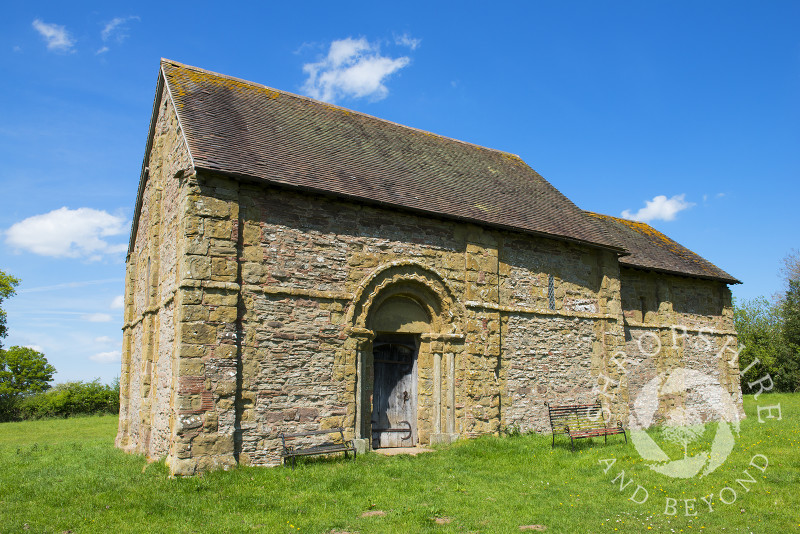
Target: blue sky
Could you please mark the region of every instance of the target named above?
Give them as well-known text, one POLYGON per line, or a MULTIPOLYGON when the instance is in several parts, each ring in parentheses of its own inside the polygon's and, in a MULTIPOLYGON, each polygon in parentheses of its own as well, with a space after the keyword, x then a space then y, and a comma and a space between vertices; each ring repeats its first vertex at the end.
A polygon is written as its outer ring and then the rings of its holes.
POLYGON ((3 344, 39 347, 58 370, 56 380, 112 379, 119 375, 124 259, 154 93, 160 56, 329 101, 399 123, 517 154, 584 210, 641 218, 745 282, 732 288, 737 299, 779 292, 780 259, 800 246, 798 198, 800 187, 800 3, 794 1, 748 2, 531 2, 503 3, 305 3, 299 11, 289 3, 179 3, 35 2, 9 4, 0 23, 0 269, 22 279, 16 296, 5 302, 10 333, 3 344))

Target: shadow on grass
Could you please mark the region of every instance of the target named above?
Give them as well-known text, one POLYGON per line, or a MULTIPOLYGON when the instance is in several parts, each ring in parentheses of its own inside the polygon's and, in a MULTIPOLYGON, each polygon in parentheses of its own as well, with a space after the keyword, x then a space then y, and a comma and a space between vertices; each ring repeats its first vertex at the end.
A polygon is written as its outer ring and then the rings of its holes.
MULTIPOLYGON (((295 457, 295 470, 318 465, 327 465, 336 464, 344 462, 351 463, 355 461, 359 461, 363 455, 358 455, 359 457, 354 459, 353 453, 350 453, 346 459, 342 453, 332 453, 334 454, 307 456, 301 456, 295 457)), ((292 458, 287 458, 278 468, 292 470, 292 458)))
MULTIPOLYGON (((583 451, 594 448, 598 446, 622 445, 626 445, 625 437, 618 435, 609 436, 607 441, 600 437, 574 439, 574 452, 583 451)), ((570 442, 570 438, 566 436, 560 436, 556 435, 555 444, 550 447, 554 449, 561 449, 569 451, 573 451, 573 446, 570 442)), ((630 438, 628 438, 628 444, 630 444, 630 438)), ((550 438, 552 445, 552 436, 550 438)))

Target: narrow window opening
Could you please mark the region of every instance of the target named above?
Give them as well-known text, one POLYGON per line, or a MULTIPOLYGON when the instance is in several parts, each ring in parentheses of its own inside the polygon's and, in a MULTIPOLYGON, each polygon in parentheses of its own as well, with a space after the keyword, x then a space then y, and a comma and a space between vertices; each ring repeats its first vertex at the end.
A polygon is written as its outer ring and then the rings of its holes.
POLYGON ((548 304, 550 310, 555 310, 555 300, 554 281, 554 277, 551 273, 548 277, 548 304))
POLYGON ((146 273, 145 290, 145 308, 149 308, 150 304, 152 288, 151 277, 151 260, 148 256, 146 273))
POLYGON ((645 322, 646 314, 646 301, 645 297, 640 297, 641 322, 643 323, 645 322))

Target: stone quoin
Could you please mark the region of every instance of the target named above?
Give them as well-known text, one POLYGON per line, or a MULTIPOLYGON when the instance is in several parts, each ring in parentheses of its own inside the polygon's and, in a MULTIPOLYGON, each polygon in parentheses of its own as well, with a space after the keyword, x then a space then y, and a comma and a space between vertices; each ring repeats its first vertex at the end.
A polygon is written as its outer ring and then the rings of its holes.
MULTIPOLYGON (((600 384, 608 395, 600 399, 613 417, 626 421, 637 391, 659 373, 682 366, 712 375, 742 407, 729 285, 739 281, 645 224, 582 211, 515 155, 431 134, 335 106, 162 59, 126 265, 125 313, 118 448, 167 461, 172 474, 185 475, 238 465, 274 465, 280 462, 280 432, 300 432, 339 427, 362 449, 446 442, 514 428, 524 431, 549 429, 545 404, 596 401, 600 384), (622 351, 636 370, 624 373, 611 360, 622 351), (661 342, 656 355, 636 341, 644 334, 661 342)), ((689 395, 671 395, 663 409, 691 402, 689 395)))

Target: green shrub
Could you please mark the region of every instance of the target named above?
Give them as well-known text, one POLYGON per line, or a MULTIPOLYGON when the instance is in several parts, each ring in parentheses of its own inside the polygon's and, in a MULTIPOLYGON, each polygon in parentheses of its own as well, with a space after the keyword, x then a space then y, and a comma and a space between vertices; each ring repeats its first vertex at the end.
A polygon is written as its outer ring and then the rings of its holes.
POLYGON ((20 403, 19 414, 22 419, 39 419, 47 417, 67 417, 77 415, 86 415, 110 413, 115 414, 119 412, 119 383, 117 379, 111 385, 101 384, 98 379, 90 382, 77 381, 60 384, 45 392, 27 397, 20 403))

